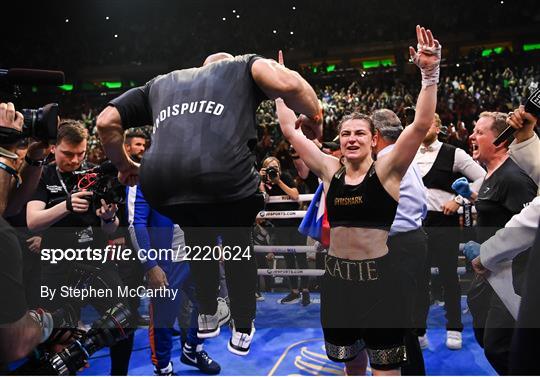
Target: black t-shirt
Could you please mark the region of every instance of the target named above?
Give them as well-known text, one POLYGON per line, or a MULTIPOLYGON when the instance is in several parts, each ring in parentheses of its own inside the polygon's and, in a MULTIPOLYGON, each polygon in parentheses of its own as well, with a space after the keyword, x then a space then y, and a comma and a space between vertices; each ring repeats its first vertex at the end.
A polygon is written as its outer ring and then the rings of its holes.
MULTIPOLYGON (((479 191, 477 200, 475 205, 478 213, 478 234, 479 242, 482 242, 494 235, 497 230, 503 228, 513 215, 517 214, 536 197, 538 188, 534 181, 509 157, 491 176, 484 181, 482 186, 479 191)), ((523 282, 525 277, 525 272, 529 254, 528 250, 521 253, 513 259, 512 263, 513 285, 515 292, 521 296, 523 282)))
POLYGON ((494 235, 497 230, 504 227, 511 217, 520 212, 529 203, 536 197, 538 187, 534 182, 512 159, 508 158, 489 178, 485 179, 478 193, 478 198, 475 204, 478 214, 479 243, 494 235))
POLYGON ((256 193, 259 182, 259 176, 255 166, 254 150, 257 138, 255 111, 265 97, 253 80, 250 66, 259 58, 255 55, 244 55, 219 61, 204 67, 179 70, 154 78, 143 87, 131 89, 109 103, 118 109, 124 128, 154 124, 152 146, 145 154, 142 161, 140 180, 144 195, 152 207, 189 203, 208 203, 240 200, 256 193))
MULTIPOLYGON (((58 248, 62 249, 73 248, 79 248, 83 249, 89 246, 93 248, 103 247, 106 243, 106 238, 100 227, 101 223, 99 218, 93 211, 91 205, 89 211, 83 214, 71 213, 66 216, 55 223, 49 228, 43 232, 42 248, 58 248)), ((41 201, 46 203, 46 209, 50 208, 66 200, 67 196, 67 192, 72 192, 76 186, 79 178, 73 173, 60 173, 57 169, 55 164, 51 164, 44 167, 40 181, 36 190, 31 200, 41 201)), ((84 168, 89 168, 91 165, 84 165, 84 168)))
POLYGON ((22 252, 14 229, 2 218, 0 218, 0 291, 0 324, 5 324, 14 322, 23 317, 27 310, 23 280, 23 269, 22 252))

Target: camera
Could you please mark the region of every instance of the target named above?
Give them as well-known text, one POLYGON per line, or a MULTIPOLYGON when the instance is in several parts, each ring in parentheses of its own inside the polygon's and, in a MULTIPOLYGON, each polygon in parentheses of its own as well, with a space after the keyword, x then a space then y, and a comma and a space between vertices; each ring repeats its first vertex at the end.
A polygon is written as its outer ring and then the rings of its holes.
POLYGON ((108 204, 123 204, 125 201, 125 187, 119 181, 117 177, 118 171, 111 161, 105 161, 100 165, 87 170, 77 171, 74 172, 74 176, 77 177, 77 189, 81 190, 85 190, 93 192, 92 203, 94 211, 101 207, 101 199, 105 200, 108 204))
MULTIPOLYGON (((24 119, 24 123, 22 132, 13 129, 0 126, 0 145, 12 145, 24 138, 30 137, 34 139, 52 144, 56 143, 58 120, 58 103, 51 103, 37 109, 21 109, 24 119)), ((34 85, 53 86, 63 85, 65 82, 64 72, 38 69, 12 68, 10 69, 0 69, 0 88, 5 86, 13 88, 14 97, 17 98, 21 95, 19 85, 34 85)))
POLYGON ((54 375, 68 375, 76 372, 85 365, 90 356, 102 348, 113 345, 117 342, 124 339, 129 335, 130 319, 131 313, 123 304, 119 303, 114 307, 108 310, 103 317, 93 323, 90 330, 79 339, 74 342, 68 347, 62 351, 49 357, 46 363, 46 365, 50 371, 54 371, 54 375))
POLYGON ((29 137, 52 144, 56 142, 58 121, 58 103, 51 103, 37 109, 22 109, 21 112, 24 118, 24 123, 22 133, 24 137, 29 137))
POLYGON ((132 327, 131 312, 123 303, 119 303, 111 308, 99 319, 93 322, 89 332, 79 332, 79 336, 70 345, 60 352, 51 354, 52 353, 42 352, 39 359, 30 361, 15 370, 15 375, 73 375, 80 369, 85 366, 91 355, 103 348, 111 346, 124 339, 133 331, 130 327, 132 327))
POLYGON ((273 167, 268 167, 266 170, 266 174, 268 182, 269 181, 271 181, 277 178, 279 174, 279 172, 277 168, 273 167))
POLYGON ((15 143, 24 138, 31 138, 51 144, 56 143, 58 120, 58 103, 51 103, 37 109, 22 109, 21 112, 23 115, 24 121, 22 131, 18 131, 12 128, 0 127, 0 145, 10 145, 15 143))

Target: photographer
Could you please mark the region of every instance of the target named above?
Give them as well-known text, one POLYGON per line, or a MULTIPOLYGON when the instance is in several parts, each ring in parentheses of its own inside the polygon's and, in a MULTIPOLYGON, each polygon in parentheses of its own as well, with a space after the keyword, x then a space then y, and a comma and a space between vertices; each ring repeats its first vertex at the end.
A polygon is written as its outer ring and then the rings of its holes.
MULTIPOLYGON (((260 190, 264 193, 266 198, 270 196, 280 196, 287 195, 293 200, 298 200, 299 194, 296 184, 289 174, 281 171, 281 166, 279 160, 275 157, 268 157, 263 162, 260 172, 261 179, 260 190)), ((274 241, 276 245, 305 245, 305 239, 297 230, 301 219, 279 219, 271 222, 276 226, 273 230, 275 231, 275 236, 274 241)), ((307 259, 305 253, 288 253, 284 255, 286 263, 287 269, 295 269, 297 264, 299 269, 307 269, 307 259)), ((300 295, 297 277, 292 276, 288 278, 291 291, 287 296, 277 301, 282 304, 293 304, 300 301, 300 295)), ((299 206, 298 203, 267 203, 265 207, 266 211, 291 211, 298 210, 299 206)), ((302 291, 302 305, 306 306, 310 304, 310 296, 308 288, 309 279, 307 276, 300 279, 300 288, 302 291)))
MULTIPOLYGON (((27 206, 27 214, 28 228, 33 231, 43 231, 42 249, 60 249, 79 248, 104 249, 107 244, 107 234, 112 234, 117 228, 119 220, 116 215, 116 204, 109 204, 102 200, 100 208, 94 209, 91 205, 93 192, 84 190, 77 171, 91 167, 85 162, 88 134, 82 123, 72 120, 65 120, 59 123, 57 141, 53 148, 56 163, 45 166, 38 188, 27 206)), ((111 260, 106 262, 85 260, 72 262, 61 261, 56 264, 45 262, 42 266, 42 286, 60 291, 61 287, 74 287, 82 283, 91 288, 111 288, 112 297, 102 298, 92 298, 88 301, 102 314, 113 306, 122 301, 117 295, 117 287, 124 285, 118 274, 117 267, 111 260)), ((111 375, 127 375, 133 340, 133 333, 127 339, 111 347, 111 375)), ((67 297, 54 299, 42 296, 44 307, 51 310, 73 299, 67 297)))
MULTIPOLYGON (((26 302, 29 308, 38 308, 40 301, 39 295, 40 289, 40 280, 41 270, 40 263, 41 235, 29 231, 27 227, 26 214, 26 204, 21 211, 16 215, 5 217, 6 221, 16 230, 17 235, 22 252, 23 270, 23 283, 26 293, 26 302)), ((23 165, 28 149, 28 139, 22 139, 17 144, 17 148, 15 152, 18 156, 14 166, 18 172, 23 165)))
MULTIPOLYGON (((33 142, 29 145, 26 158, 18 173, 14 166, 18 157, 15 153, 17 147, 16 144, 4 145, 0 137, 0 203, 0 213, 3 217, 17 214, 33 193, 39 181, 41 173, 42 159, 46 156, 48 145, 41 141, 37 141, 33 142)), ((11 129, 21 132, 24 120, 23 116, 20 112, 16 112, 13 103, 0 103, 0 128, 11 129)))
MULTIPOLYGON (((23 269, 21 249, 15 232, 2 217, 0 221, 0 259, 2 263, 0 269, 0 286, 2 290, 0 297, 0 305, 2 309, 0 313, 0 373, 4 370, 2 363, 7 363, 24 357, 40 343, 47 339, 52 332, 54 320, 51 314, 40 311, 28 311, 22 274, 23 269)), ((4 216, 17 214, 34 190, 41 174, 41 164, 37 161, 45 157, 47 145, 42 142, 32 142, 29 146, 27 156, 18 173, 15 164, 18 156, 13 153, 17 147, 14 143, 7 145, 0 139, 1 148, 0 153, 0 213, 4 216), (17 189, 17 181, 20 185, 17 189)), ((0 103, 0 127, 4 128, 3 132, 9 130, 21 131, 23 123, 22 113, 16 112, 13 103, 0 103)))
MULTIPOLYGON (((96 225, 95 216, 89 212, 92 192, 83 190, 75 191, 77 176, 72 173, 82 168, 90 168, 85 162, 88 135, 86 130, 82 124, 68 119, 59 124, 57 143, 52 150, 55 156, 55 164, 48 165, 44 170, 41 181, 32 199, 28 205, 28 225, 31 230, 37 231, 44 230, 52 226, 77 227, 84 227, 96 225)), ((96 214, 100 218, 103 231, 109 234, 114 232, 119 224, 116 215, 116 205, 103 204, 96 214)), ((74 243, 68 243, 68 247, 74 243)))

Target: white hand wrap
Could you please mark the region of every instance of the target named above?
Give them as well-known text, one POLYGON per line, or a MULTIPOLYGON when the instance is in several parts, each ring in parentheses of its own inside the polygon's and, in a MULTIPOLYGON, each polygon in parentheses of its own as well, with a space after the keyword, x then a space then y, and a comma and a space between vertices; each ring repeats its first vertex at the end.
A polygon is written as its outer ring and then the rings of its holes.
POLYGON ((433 85, 437 85, 439 81, 440 71, 441 52, 442 48, 440 44, 436 47, 428 47, 424 45, 417 44, 417 51, 413 58, 413 62, 420 68, 422 76, 422 87, 427 87, 433 85), (437 63, 426 67, 420 67, 420 53, 437 57, 437 63))
POLYGON ((53 319, 51 314, 42 310, 41 308, 36 310, 30 310, 29 315, 39 324, 42 329, 42 334, 41 343, 45 342, 48 339, 52 332, 54 327, 53 319))

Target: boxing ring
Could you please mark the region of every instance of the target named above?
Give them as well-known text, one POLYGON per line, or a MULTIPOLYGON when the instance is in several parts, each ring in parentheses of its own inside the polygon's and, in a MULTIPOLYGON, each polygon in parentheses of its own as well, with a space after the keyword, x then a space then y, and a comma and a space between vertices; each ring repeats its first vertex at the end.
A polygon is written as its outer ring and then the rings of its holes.
MULTIPOLYGON (((305 307, 299 305, 284 305, 277 303, 283 293, 264 293, 266 300, 257 302, 257 317, 255 323, 257 329, 250 353, 245 358, 234 355, 227 351, 227 343, 230 336, 230 329, 223 325, 220 337, 207 340, 204 347, 211 357, 220 363, 222 367, 221 375, 266 375, 270 376, 291 375, 313 376, 318 375, 334 376, 343 375, 343 365, 328 360, 325 354, 323 336, 319 321, 319 294, 311 292, 312 304, 305 307)), ((432 304, 428 319, 428 335, 430 342, 430 348, 423 351, 427 375, 496 375, 474 338, 470 313, 464 312, 462 317, 465 328, 463 334, 463 348, 459 351, 449 351, 445 345, 446 330, 443 307, 432 304)), ((147 329, 137 329, 135 336, 134 349, 130 364, 130 375, 152 375, 153 368, 151 363, 147 329)), ((323 253, 327 252, 319 245, 254 245, 254 252, 279 254, 296 253, 323 253)), ((323 269, 304 269, 258 268, 258 275, 274 277, 305 276, 316 277, 324 275, 323 269)), ((83 371, 81 375, 108 375, 109 369, 108 349, 102 349, 90 359, 90 368, 83 371)), ((174 339, 172 352, 175 371, 177 375, 203 375, 197 370, 179 362, 181 351, 179 340, 174 339)), ((261 211, 257 218, 272 219, 302 218, 307 211, 261 211)), ((269 203, 295 202, 288 197, 269 197, 269 203)), ((300 195, 299 202, 312 201, 313 195, 300 195)), ((464 267, 458 267, 458 274, 462 275, 466 272, 464 267)), ((140 311, 144 314, 149 309, 142 304, 140 311)), ((435 267, 431 269, 432 274, 439 273, 435 267)), ((466 308, 465 300, 462 298, 462 309, 466 308)), ((94 309, 86 308, 87 312, 94 309)))

